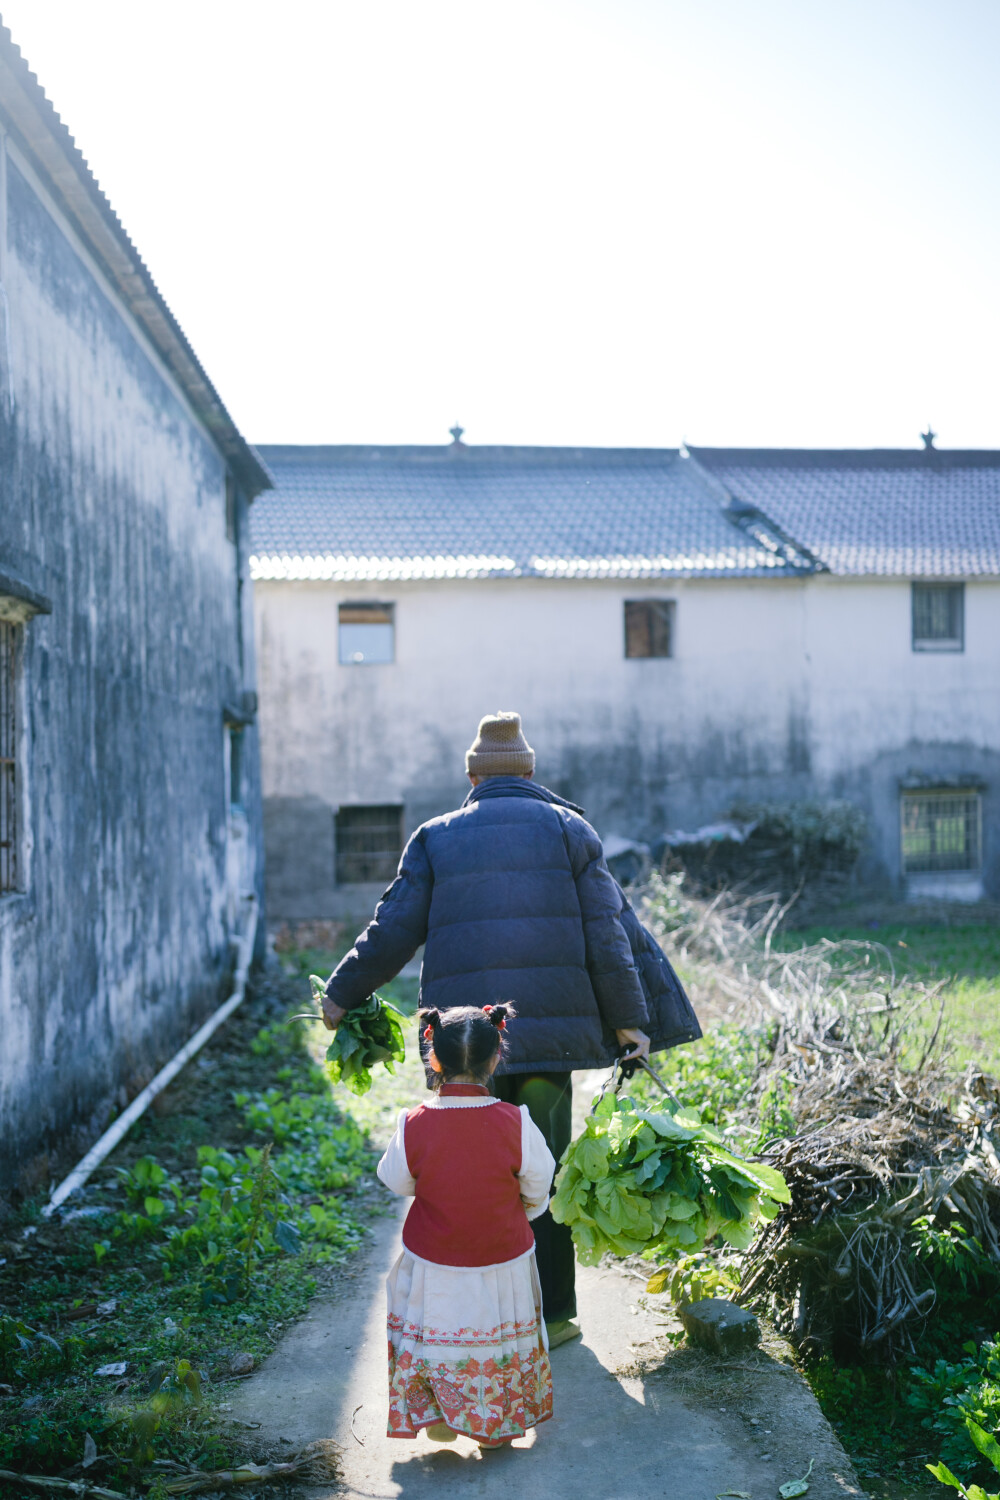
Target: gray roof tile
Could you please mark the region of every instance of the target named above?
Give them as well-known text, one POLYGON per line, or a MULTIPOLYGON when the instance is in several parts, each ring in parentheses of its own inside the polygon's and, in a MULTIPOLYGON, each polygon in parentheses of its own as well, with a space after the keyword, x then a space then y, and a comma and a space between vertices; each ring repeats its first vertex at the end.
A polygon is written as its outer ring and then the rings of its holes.
POLYGON ((798 450, 714 449, 695 447, 689 453, 720 488, 717 497, 737 514, 753 508, 798 542, 833 574, 917 577, 969 577, 1000 574, 1000 452, 989 450, 798 450))
POLYGON ((252 571, 256 578, 325 578, 341 580, 514 576, 650 578, 697 576, 753 576, 800 573, 813 564, 759 518, 747 525, 727 516, 693 464, 672 450, 263 446, 259 450, 275 481, 275 489, 259 497, 251 511, 252 571))

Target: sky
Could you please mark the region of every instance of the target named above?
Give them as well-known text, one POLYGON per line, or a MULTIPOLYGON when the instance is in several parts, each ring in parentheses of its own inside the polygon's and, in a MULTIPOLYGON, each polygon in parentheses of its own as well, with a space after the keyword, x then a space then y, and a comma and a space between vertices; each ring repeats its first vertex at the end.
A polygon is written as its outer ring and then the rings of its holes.
POLYGON ((942 447, 1000 447, 1000 88, 999 0, 504 0, 282 0, 0 0, 2 18, 79 145, 244 435, 256 443, 443 443, 457 420, 470 444, 916 446, 930 421, 942 447))

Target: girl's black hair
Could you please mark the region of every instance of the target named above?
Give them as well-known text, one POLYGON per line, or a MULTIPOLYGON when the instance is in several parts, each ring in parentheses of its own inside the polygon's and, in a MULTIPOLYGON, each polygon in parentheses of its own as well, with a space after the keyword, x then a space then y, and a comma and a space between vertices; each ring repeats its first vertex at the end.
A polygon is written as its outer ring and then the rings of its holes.
POLYGON ((420 1011, 418 1018, 427 1048, 432 1047, 441 1066, 441 1073, 435 1073, 432 1082, 436 1088, 458 1076, 465 1076, 484 1086, 489 1079, 494 1058, 507 1049, 503 1031, 504 1022, 515 1018, 513 1005, 502 1003, 483 1008, 469 1006, 451 1008, 442 1013, 435 1009, 420 1011))

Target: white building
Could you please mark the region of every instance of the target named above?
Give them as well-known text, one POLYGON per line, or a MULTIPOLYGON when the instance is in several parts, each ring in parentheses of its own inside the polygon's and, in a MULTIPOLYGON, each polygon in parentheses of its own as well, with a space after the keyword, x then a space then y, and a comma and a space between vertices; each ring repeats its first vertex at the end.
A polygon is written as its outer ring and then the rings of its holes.
POLYGON ((256 588, 268 906, 272 916, 303 918, 361 909, 393 873, 402 841, 416 825, 464 796, 463 756, 481 713, 507 707, 521 711, 543 782, 584 806, 599 831, 652 841, 671 828, 692 828, 722 816, 734 799, 848 798, 867 811, 873 832, 865 873, 896 888, 968 898, 1000 890, 1000 453, 939 451, 607 450, 475 448, 456 442, 447 448, 270 447, 261 450, 277 485, 254 506, 251 566, 256 588))

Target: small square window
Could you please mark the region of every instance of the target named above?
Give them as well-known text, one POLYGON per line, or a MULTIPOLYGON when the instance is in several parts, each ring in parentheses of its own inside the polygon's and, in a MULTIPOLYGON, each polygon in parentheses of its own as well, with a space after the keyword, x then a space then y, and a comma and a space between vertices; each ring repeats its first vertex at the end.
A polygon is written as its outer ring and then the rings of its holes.
POLYGON ((918 583, 912 583, 912 650, 917 651, 962 651, 964 647, 964 584, 918 583))
POLYGON ((403 808, 399 805, 371 805, 366 806, 341 807, 336 814, 336 876, 338 884, 347 884, 390 881, 395 877, 403 845, 403 808))
POLYGON ((346 665, 388 664, 394 662, 394 604, 361 602, 341 604, 339 608, 339 662, 346 665))
POLYGON ((903 867, 905 873, 936 872, 977 872, 981 864, 981 799, 977 792, 966 790, 943 790, 917 793, 904 793, 901 802, 901 828, 903 867))
POLYGON ((18 890, 18 789, 16 775, 16 675, 19 626, 0 619, 0 893, 18 890))
POLYGON ((624 606, 625 648, 625 658, 666 658, 673 655, 674 601, 652 600, 637 601, 626 601, 624 606))

